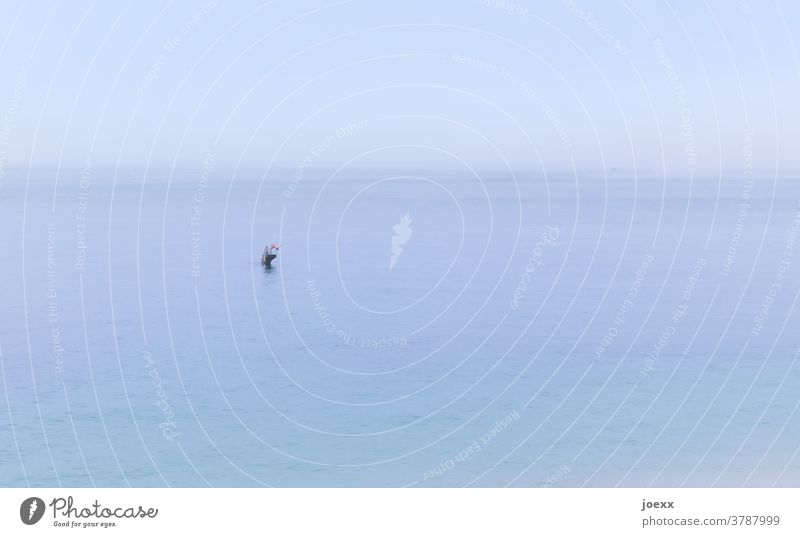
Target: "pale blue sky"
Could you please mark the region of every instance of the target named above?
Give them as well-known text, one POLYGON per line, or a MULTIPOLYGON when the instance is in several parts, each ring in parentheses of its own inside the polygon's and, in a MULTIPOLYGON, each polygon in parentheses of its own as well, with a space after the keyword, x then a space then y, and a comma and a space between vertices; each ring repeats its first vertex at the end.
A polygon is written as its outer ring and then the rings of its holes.
POLYGON ((90 157, 96 165, 196 167, 212 154, 216 165, 307 167, 406 167, 549 170, 636 170, 641 173, 737 174, 751 164, 760 173, 790 174, 800 169, 800 63, 800 6, 795 2, 675 1, 629 2, 486 0, 377 2, 312 0, 264 2, 20 2, 4 1, 0 30, 0 153, 3 167, 82 166, 90 157))

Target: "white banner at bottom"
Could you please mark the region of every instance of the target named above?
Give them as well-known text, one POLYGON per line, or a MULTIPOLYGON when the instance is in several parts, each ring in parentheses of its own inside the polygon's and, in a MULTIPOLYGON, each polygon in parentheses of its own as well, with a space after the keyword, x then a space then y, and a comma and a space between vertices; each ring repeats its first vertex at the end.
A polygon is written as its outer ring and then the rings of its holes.
POLYGON ((162 535, 197 533, 201 535, 250 535, 311 536, 315 535, 370 536, 428 536, 456 535, 471 536, 592 535, 736 535, 777 536, 800 535, 797 511, 798 491, 794 489, 247 489, 16 489, 0 489, 0 536, 53 535, 95 536, 162 535))

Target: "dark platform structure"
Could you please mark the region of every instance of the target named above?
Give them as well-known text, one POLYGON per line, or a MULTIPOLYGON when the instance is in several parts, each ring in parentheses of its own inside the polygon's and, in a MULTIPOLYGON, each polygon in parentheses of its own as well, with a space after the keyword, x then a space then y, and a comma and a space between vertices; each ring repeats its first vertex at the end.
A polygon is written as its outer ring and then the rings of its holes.
POLYGON ((261 263, 266 267, 264 268, 271 268, 271 262, 278 256, 275 254, 267 254, 265 253, 262 257, 261 263))

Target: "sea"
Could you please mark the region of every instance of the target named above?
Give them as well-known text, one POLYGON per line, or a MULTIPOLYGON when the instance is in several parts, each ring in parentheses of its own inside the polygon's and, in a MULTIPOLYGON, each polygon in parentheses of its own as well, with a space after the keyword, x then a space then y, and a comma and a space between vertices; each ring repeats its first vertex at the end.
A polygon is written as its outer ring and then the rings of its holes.
POLYGON ((207 161, 193 168, 99 168, 4 170, 0 193, 0 487, 711 487, 800 486, 800 314, 800 185, 796 179, 756 175, 699 177, 587 172, 557 174, 506 171, 239 169, 207 161), (280 245, 271 269, 259 262, 265 248, 280 245))

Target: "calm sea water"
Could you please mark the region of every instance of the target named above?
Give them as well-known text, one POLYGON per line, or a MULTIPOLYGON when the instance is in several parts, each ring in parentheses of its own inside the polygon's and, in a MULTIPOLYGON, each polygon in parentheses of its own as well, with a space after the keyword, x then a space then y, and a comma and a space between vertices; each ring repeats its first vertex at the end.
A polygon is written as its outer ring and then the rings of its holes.
POLYGON ((7 173, 0 188, 0 360, 0 486, 625 486, 800 486, 798 324, 800 188, 795 181, 764 178, 687 179, 479 174, 352 172, 330 175, 215 170, 123 171, 88 169, 7 173), (266 271, 258 262, 264 245, 282 243, 275 267, 266 271))

